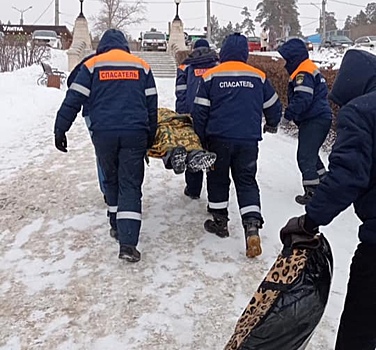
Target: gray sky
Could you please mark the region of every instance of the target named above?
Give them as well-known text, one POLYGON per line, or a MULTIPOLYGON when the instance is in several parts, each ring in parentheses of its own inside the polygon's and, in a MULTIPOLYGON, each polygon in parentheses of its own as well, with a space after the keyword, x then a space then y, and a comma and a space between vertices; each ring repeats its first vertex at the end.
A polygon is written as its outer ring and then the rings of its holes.
MULTIPOLYGON (((6 23, 9 19, 12 24, 19 24, 20 13, 12 8, 12 6, 22 10, 32 6, 30 10, 24 13, 24 24, 54 24, 54 0, 0 0, 0 20, 6 23)), ((167 23, 174 18, 176 8, 173 0, 144 0, 147 8, 146 17, 147 21, 137 26, 129 28, 131 35, 137 38, 139 32, 155 27, 159 30, 167 32, 167 23)), ((221 25, 225 25, 228 21, 239 22, 243 19, 240 13, 243 6, 248 6, 254 18, 257 13, 255 9, 259 0, 211 0, 211 12, 218 17, 221 25)), ((180 16, 186 28, 196 28, 201 29, 205 26, 206 18, 206 0, 181 0, 179 11, 180 16)), ((344 21, 348 15, 354 16, 372 0, 327 0, 327 11, 335 12, 338 26, 342 27, 344 21)), ((310 0, 297 0, 300 14, 300 22, 304 35, 313 34, 318 26, 319 18, 319 9, 312 5, 310 0)), ((60 0, 60 23, 67 26, 71 29, 79 11, 79 0, 60 0)), ((84 0, 84 12, 87 18, 100 12, 100 0, 84 0)), ((311 0, 316 6, 321 7, 321 0, 311 0)), ((124 0, 131 3, 131 0, 124 0)), ((257 28, 257 35, 260 30, 257 28)))

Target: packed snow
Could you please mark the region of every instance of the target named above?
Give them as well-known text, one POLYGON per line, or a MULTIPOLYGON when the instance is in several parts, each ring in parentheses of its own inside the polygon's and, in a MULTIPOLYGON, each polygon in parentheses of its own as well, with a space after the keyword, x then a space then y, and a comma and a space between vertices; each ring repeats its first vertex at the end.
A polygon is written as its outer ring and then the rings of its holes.
MULTIPOLYGON (((302 214, 303 208, 294 202, 294 196, 302 191, 300 175, 296 162, 296 140, 280 132, 275 135, 266 135, 260 145, 258 179, 260 187, 265 226, 261 231, 263 255, 253 260, 245 258, 244 238, 233 186, 231 190, 229 239, 221 239, 204 231, 203 223, 207 218, 205 189, 200 200, 193 201, 183 195, 184 176, 165 170, 160 160, 152 159, 146 170, 143 192, 143 221, 139 247, 142 253, 142 261, 134 265, 118 260, 118 244, 109 236, 105 205, 97 183, 94 152, 83 119, 79 116, 67 135, 69 152, 65 155, 55 149, 53 143, 53 126, 56 113, 66 91, 37 86, 36 82, 42 71, 41 66, 32 66, 13 73, 0 74, 0 149, 0 209, 0 350, 41 349, 71 350, 142 349, 162 350, 222 349, 232 334, 236 321, 281 249, 279 231, 289 217, 302 214)), ((308 348, 318 350, 333 350, 336 331, 343 304, 351 257, 356 247, 358 222, 351 207, 323 230, 332 245, 335 261, 334 278, 329 302, 324 316, 308 348)), ((158 79, 159 106, 174 108, 174 79, 158 79)), ((68 69, 65 52, 53 52, 51 64, 62 70, 68 69)), ((324 53, 315 53, 322 58, 324 53)))

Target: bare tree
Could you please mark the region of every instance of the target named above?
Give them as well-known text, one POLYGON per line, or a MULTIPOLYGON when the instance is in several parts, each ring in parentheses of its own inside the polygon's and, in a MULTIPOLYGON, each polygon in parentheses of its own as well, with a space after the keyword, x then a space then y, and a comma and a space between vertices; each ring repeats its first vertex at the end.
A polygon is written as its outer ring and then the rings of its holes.
POLYGON ((0 72, 14 71, 14 70, 30 66, 36 63, 40 63, 41 61, 49 58, 50 52, 48 47, 44 46, 37 46, 30 42, 29 38, 24 35, 6 35, 0 42, 0 72))
POLYGON ((94 28, 97 33, 100 34, 106 30, 112 28, 121 30, 127 32, 127 26, 140 23, 145 20, 144 16, 143 16, 146 11, 146 9, 142 1, 143 0, 136 0, 133 4, 129 4, 122 0, 99 0, 102 4, 102 8, 101 12, 96 16, 92 18, 95 22, 94 28))

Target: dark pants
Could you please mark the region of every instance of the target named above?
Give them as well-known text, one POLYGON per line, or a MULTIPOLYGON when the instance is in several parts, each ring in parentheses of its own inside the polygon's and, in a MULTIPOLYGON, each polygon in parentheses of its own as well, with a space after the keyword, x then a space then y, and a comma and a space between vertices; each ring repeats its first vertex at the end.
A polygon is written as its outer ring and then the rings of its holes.
POLYGON ((350 270, 350 275, 344 309, 341 318, 335 350, 376 350, 376 246, 368 245, 361 243, 358 247, 353 258, 350 270))
POLYGON ((142 193, 141 189, 144 177, 144 158, 146 153, 147 143, 147 134, 138 136, 133 135, 121 136, 111 133, 94 133, 93 137, 93 141, 99 162, 104 172, 106 196, 111 226, 118 230, 119 241, 121 245, 126 245, 137 246, 141 224, 141 201, 142 193))
POLYGON ((325 172, 325 167, 319 156, 319 151, 326 138, 331 126, 331 120, 322 118, 314 118, 302 122, 298 124, 299 129, 298 144, 297 159, 299 168, 302 174, 303 186, 315 187, 320 183, 319 176, 325 172))
POLYGON ((227 211, 229 197, 230 181, 230 170, 235 185, 240 213, 243 220, 251 218, 255 218, 262 221, 260 206, 260 197, 258 185, 255 177, 257 171, 258 143, 242 145, 220 140, 210 140, 208 144, 208 150, 217 154, 217 159, 214 166, 214 170, 208 172, 207 177, 207 182, 209 206, 209 211, 213 212, 216 210, 220 212, 227 211))
POLYGON ((193 173, 187 170, 186 172, 185 170, 185 180, 188 193, 192 196, 196 196, 199 197, 201 193, 203 181, 203 171, 201 171, 193 173))
MULTIPOLYGON (((96 158, 97 172, 98 177, 99 185, 101 191, 105 196, 104 179, 104 174, 102 169, 99 163, 98 158, 96 158)), ((91 121, 89 116, 84 116, 84 119, 86 124, 88 128, 89 129, 91 125, 91 121)), ((90 137, 92 138, 93 133, 89 130, 90 137)))

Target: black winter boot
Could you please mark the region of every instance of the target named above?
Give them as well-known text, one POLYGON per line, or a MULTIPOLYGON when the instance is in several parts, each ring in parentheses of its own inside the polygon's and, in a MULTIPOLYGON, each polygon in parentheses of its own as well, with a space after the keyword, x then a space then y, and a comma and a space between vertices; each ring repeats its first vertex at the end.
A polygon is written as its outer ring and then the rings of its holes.
POLYGON ((216 159, 216 154, 214 153, 204 151, 200 151, 196 152, 194 151, 187 155, 187 170, 194 173, 195 172, 204 171, 211 168, 214 163, 215 163, 216 159))
POLYGON ((188 186, 186 186, 184 190, 184 195, 185 195, 193 200, 199 199, 201 197, 198 195, 194 195, 189 192, 188 186))
POLYGON ((261 241, 259 235, 259 230, 262 226, 262 224, 260 220, 256 219, 248 219, 243 221, 243 225, 245 234, 246 246, 246 256, 250 258, 253 258, 257 256, 261 255, 262 251, 261 245, 261 241))
POLYGON ((216 234, 219 237, 224 238, 229 237, 228 227, 227 223, 229 220, 227 216, 218 214, 212 214, 213 216, 213 220, 210 219, 205 221, 204 226, 205 230, 210 233, 216 234))
POLYGON ((295 201, 299 204, 304 205, 308 204, 312 198, 314 194, 316 187, 308 186, 304 186, 304 191, 306 192, 302 195, 298 195, 295 197, 295 201))
POLYGON ((137 250, 135 246, 125 245, 120 245, 119 259, 123 259, 129 262, 136 262, 140 261, 141 257, 141 253, 137 250))
POLYGON ((111 227, 110 230, 110 236, 116 240, 117 240, 119 239, 118 234, 116 229, 111 227))
POLYGON ((118 240, 117 226, 116 213, 109 213, 108 211, 107 216, 109 217, 110 229, 110 236, 115 239, 118 240))
POLYGON ((186 164, 187 152, 184 146, 179 146, 175 148, 174 148, 171 153, 170 160, 172 168, 175 174, 179 174, 183 173, 186 169, 186 164))

